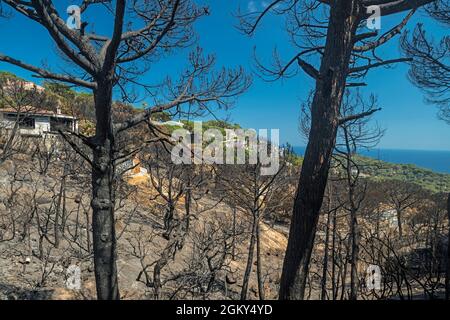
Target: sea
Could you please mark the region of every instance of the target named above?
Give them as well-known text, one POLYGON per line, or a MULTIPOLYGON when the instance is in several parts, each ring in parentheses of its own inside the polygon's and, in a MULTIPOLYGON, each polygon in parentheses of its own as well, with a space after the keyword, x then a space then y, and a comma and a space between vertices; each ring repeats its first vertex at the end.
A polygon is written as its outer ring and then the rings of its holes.
MULTIPOLYGON (((427 169, 439 173, 446 173, 450 174, 450 151, 415 150, 397 149, 373 149, 369 150, 362 150, 358 152, 360 155, 397 164, 413 164, 419 167, 427 169)), ((294 147, 294 152, 299 155, 303 156, 306 148, 307 147, 301 146, 294 147)))

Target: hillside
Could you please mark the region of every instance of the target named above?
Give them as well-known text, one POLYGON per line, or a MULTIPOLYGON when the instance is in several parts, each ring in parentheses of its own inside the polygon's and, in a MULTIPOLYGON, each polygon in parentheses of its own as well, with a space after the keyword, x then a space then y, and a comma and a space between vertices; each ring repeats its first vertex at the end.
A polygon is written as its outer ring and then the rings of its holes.
POLYGON ((450 192, 450 174, 438 173, 410 164, 396 164, 361 156, 357 156, 357 163, 361 165, 362 172, 370 177, 370 178, 378 181, 386 179, 399 180, 418 184, 422 187, 433 192, 450 192))
MULTIPOLYGON (((396 164, 363 156, 357 155, 357 161, 361 167, 363 174, 376 181, 387 179, 399 180, 418 184, 422 187, 433 192, 446 192, 450 191, 450 174, 437 173, 411 164, 396 164)), ((62 103, 63 108, 66 113, 70 113, 75 112, 81 120, 80 129, 84 134, 93 133, 93 123, 82 119, 92 119, 92 107, 90 101, 91 97, 87 94, 78 92, 64 85, 47 82, 43 86, 46 90, 46 98, 42 107, 52 109, 56 100, 62 103), (80 106, 83 110, 77 110, 80 106)), ((239 124, 216 120, 211 120, 202 122, 202 127, 203 131, 210 129, 217 129, 225 135, 225 129, 244 129, 239 124)), ((301 165, 303 158, 294 154, 292 149, 289 144, 284 147, 289 150, 289 161, 295 165, 301 165)), ((0 71, 0 79, 15 79, 29 83, 13 74, 8 72, 0 71)), ((163 121, 171 120, 171 118, 167 113, 155 114, 155 119, 163 121)), ((184 128, 192 131, 194 126, 194 121, 182 120, 184 128)), ((180 126, 165 125, 166 129, 169 133, 178 128, 180 126)), ((0 108, 1 106, 1 97, 0 99, 0 108)))
MULTIPOLYGON (((397 164, 358 155, 356 158, 357 163, 360 165, 363 176, 376 181, 380 181, 385 179, 398 180, 417 184, 426 189, 432 192, 450 192, 450 174, 438 173, 432 171, 428 169, 422 168, 412 164, 397 164)), ((242 127, 238 124, 234 124, 223 121, 207 121, 203 123, 202 130, 213 129, 219 129, 224 135, 224 129, 241 129, 242 127)), ((303 157, 295 154, 291 146, 288 144, 283 148, 289 151, 289 161, 295 165, 302 165, 303 157)), ((193 121, 182 121, 185 129, 193 130, 193 121)), ((165 126, 171 131, 180 127, 165 126)))

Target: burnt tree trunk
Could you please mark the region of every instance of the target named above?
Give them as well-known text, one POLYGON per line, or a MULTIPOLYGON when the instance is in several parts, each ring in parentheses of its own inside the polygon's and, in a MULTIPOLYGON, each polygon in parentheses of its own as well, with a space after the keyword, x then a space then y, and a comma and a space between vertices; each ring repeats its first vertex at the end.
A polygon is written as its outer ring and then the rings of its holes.
POLYGON ((62 199, 61 218, 61 228, 60 226, 61 233, 64 238, 65 235, 65 230, 68 216, 67 213, 67 205, 66 186, 66 175, 64 175, 64 186, 62 192, 62 199))
POLYGON ((332 203, 332 186, 331 183, 328 187, 328 195, 327 210, 326 231, 324 243, 324 247, 323 266, 321 284, 321 300, 325 300, 328 298, 327 285, 328 264, 329 256, 329 243, 331 223, 332 203))
POLYGON ((256 240, 256 225, 257 223, 255 214, 253 214, 252 228, 248 253, 248 257, 245 271, 244 273, 243 282, 242 286, 240 299, 242 300, 246 300, 247 299, 247 295, 249 280, 251 272, 253 260, 255 244, 256 240))
POLYGON ((359 285, 358 272, 359 248, 359 231, 358 222, 356 214, 356 210, 352 209, 351 212, 351 239, 352 237, 351 246, 351 271, 350 278, 351 276, 350 283, 350 300, 357 300, 357 294, 359 285))
POLYGON ((167 240, 169 240, 174 226, 175 206, 171 196, 169 196, 170 201, 166 210, 164 217, 164 230, 165 230, 162 236, 167 240))
POLYGON ((264 283, 262 275, 262 266, 261 255, 262 257, 261 250, 261 240, 259 216, 256 223, 256 249, 257 269, 257 273, 258 289, 259 299, 261 300, 265 300, 264 283))
POLYGON ((401 209, 397 209, 396 211, 397 217, 397 222, 399 237, 401 241, 403 237, 402 217, 402 211, 401 209))
POLYGON ((330 227, 331 219, 331 211, 327 212, 326 232, 324 244, 323 268, 322 274, 321 285, 321 300, 327 300, 327 278, 328 270, 329 248, 330 227))
POLYGON ((448 224, 449 226, 447 244, 447 252, 446 271, 446 277, 445 282, 446 286, 445 291, 445 296, 446 300, 450 300, 450 194, 449 192, 447 203, 447 211, 448 219, 449 223, 448 224))
POLYGON ((331 8, 326 44, 324 51, 311 109, 311 128, 295 199, 290 229, 289 239, 284 261, 279 294, 279 299, 303 299, 311 254, 313 247, 317 224, 326 186, 332 153, 335 143, 339 119, 339 111, 345 86, 349 61, 354 43, 354 38, 359 20, 357 1, 336 1, 331 8))
POLYGON ((2 163, 9 157, 12 150, 13 143, 16 137, 16 134, 19 128, 19 125, 20 113, 18 113, 13 127, 8 136, 8 138, 6 142, 2 148, 2 152, 0 155, 0 164, 2 163))
POLYGON ((350 262, 351 254, 350 250, 351 246, 351 237, 346 235, 344 238, 340 238, 339 243, 339 254, 341 266, 340 264, 339 269, 339 273, 341 286, 340 287, 340 293, 339 300, 344 300, 345 296, 347 292, 347 282, 348 266, 350 262))
POLYGON ((155 295, 155 299, 160 300, 162 297, 162 292, 161 294, 163 283, 161 280, 161 274, 162 270, 166 267, 171 260, 174 260, 177 253, 183 247, 186 235, 187 235, 187 228, 186 224, 189 218, 185 219, 178 224, 176 229, 174 229, 174 233, 169 235, 170 238, 161 254, 161 256, 156 262, 153 271, 153 284, 155 295))
POLYGON ((358 273, 359 247, 359 229, 357 215, 358 208, 355 202, 355 187, 358 180, 353 180, 352 175, 352 167, 353 163, 352 158, 352 151, 350 145, 350 140, 348 132, 346 127, 343 127, 344 132, 346 144, 346 164, 348 191, 348 199, 350 206, 350 239, 351 243, 350 250, 351 248, 350 262, 351 266, 350 275, 350 291, 349 300, 357 300, 357 293, 359 284, 358 273))
POLYGON ((94 139, 92 179, 93 196, 91 204, 93 212, 92 226, 93 230, 93 239, 94 259, 97 296, 100 300, 120 298, 118 285, 116 259, 117 252, 116 243, 114 210, 115 208, 115 174, 114 157, 115 141, 111 115, 112 105, 112 79, 106 79, 106 81, 98 84, 98 88, 94 93, 96 116, 97 121, 96 126, 96 135, 94 139))
POLYGON ((333 215, 332 224, 333 228, 332 235, 332 243, 331 252, 332 256, 331 259, 332 265, 331 274, 331 278, 332 284, 331 282, 332 288, 332 300, 336 300, 337 298, 336 273, 336 234, 337 214, 337 210, 334 210, 333 215))
POLYGON ((236 259, 236 209, 237 208, 233 207, 233 215, 232 232, 232 260, 235 261, 236 259))
POLYGON ((61 238, 61 234, 62 224, 62 222, 60 226, 60 220, 64 221, 63 220, 64 218, 65 217, 61 216, 61 210, 62 204, 65 185, 65 181, 66 177, 64 172, 62 178, 59 192, 55 210, 54 235, 55 237, 55 245, 54 243, 55 248, 58 248, 60 243, 61 238))

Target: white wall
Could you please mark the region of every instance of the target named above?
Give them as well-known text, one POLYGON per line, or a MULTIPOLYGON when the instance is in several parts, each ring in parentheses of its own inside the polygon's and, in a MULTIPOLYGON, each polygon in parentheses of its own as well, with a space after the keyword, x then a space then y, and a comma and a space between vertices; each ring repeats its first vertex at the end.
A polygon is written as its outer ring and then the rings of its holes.
MULTIPOLYGON (((35 129, 20 129, 20 134, 31 135, 41 135, 44 133, 50 132, 51 127, 50 122, 51 116, 32 116, 35 120, 35 129)), ((13 128, 15 122, 9 119, 5 119, 3 113, 0 113, 0 128, 9 128, 9 129, 13 128)), ((78 133, 78 121, 74 121, 71 129, 78 133)))
MULTIPOLYGON (((50 131, 50 119, 49 117, 41 116, 36 116, 35 118, 34 116, 35 122, 35 128, 33 129, 20 129, 20 133, 22 134, 31 135, 40 135, 43 133, 50 131)), ((13 128, 15 122, 8 119, 4 119, 3 114, 0 114, 1 123, 1 127, 8 128, 13 128)))
POLYGON ((35 129, 33 130, 25 129, 21 129, 21 133, 34 134, 39 135, 45 132, 51 131, 50 130, 50 118, 48 117, 35 117, 35 129))

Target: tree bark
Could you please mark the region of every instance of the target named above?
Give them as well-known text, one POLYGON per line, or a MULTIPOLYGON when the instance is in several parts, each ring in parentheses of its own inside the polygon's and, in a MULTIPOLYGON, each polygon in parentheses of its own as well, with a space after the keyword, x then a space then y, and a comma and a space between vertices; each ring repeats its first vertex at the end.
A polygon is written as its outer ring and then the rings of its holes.
POLYGON ((18 113, 14 125, 9 134, 6 142, 2 149, 2 151, 0 154, 0 164, 4 162, 11 155, 12 147, 14 141, 16 136, 16 134, 19 128, 19 123, 20 113, 18 113))
POLYGON ((337 290, 336 281, 337 283, 336 276, 336 235, 337 229, 336 231, 337 219, 337 210, 334 210, 333 215, 332 226, 333 224, 331 253, 332 255, 331 259, 332 265, 331 273, 332 289, 332 299, 333 301, 337 299, 337 290))
POLYGON ((260 224, 259 219, 257 219, 256 224, 256 251, 257 267, 257 271, 258 291, 260 301, 265 299, 264 286, 264 282, 262 276, 262 268, 261 253, 261 249, 260 228, 260 224))
POLYGON ((352 156, 352 152, 350 146, 349 136, 346 128, 344 126, 344 130, 346 142, 346 148, 347 152, 346 157, 347 181, 348 187, 348 198, 350 205, 350 239, 351 243, 350 280, 350 291, 349 300, 357 300, 357 294, 359 281, 358 276, 358 268, 357 264, 359 259, 359 229, 358 224, 357 213, 358 209, 355 203, 355 185, 357 182, 357 180, 352 181, 352 163, 353 165, 352 156))
POLYGON ((346 292, 347 292, 347 277, 348 265, 350 261, 351 254, 350 250, 351 246, 351 236, 350 238, 349 236, 348 241, 340 241, 340 255, 342 258, 342 242, 343 244, 344 242, 343 247, 345 250, 345 258, 341 259, 343 266, 340 266, 341 269, 342 267, 342 271, 340 270, 341 281, 341 285, 340 300, 344 300, 346 292))
POLYGON ((400 240, 403 238, 402 221, 402 211, 401 209, 397 209, 396 211, 397 217, 397 223, 399 236, 400 240))
POLYGON ((324 244, 323 268, 322 274, 321 285, 321 300, 327 300, 327 275, 328 271, 329 241, 330 231, 331 215, 331 211, 327 212, 326 232, 324 244))
POLYGON ((445 296, 446 300, 450 300, 450 194, 449 192, 447 203, 447 207, 448 225, 449 231, 448 229, 447 249, 446 273, 446 277, 445 282, 446 286, 445 291, 445 296))
POLYGON ((350 300, 357 300, 357 295, 359 283, 358 274, 358 268, 357 264, 359 259, 359 231, 357 218, 356 214, 356 210, 352 209, 351 214, 351 236, 352 240, 351 253, 351 273, 350 300))
POLYGON ((256 239, 256 223, 257 223, 255 214, 253 215, 252 228, 251 235, 248 253, 248 257, 246 267, 244 274, 242 287, 241 291, 241 295, 240 299, 242 300, 246 300, 247 298, 248 285, 251 271, 252 267, 254 251, 256 239))
POLYGON ((161 272, 168 264, 172 260, 174 260, 177 253, 183 247, 186 235, 187 235, 187 228, 186 224, 189 218, 190 217, 186 217, 175 227, 179 228, 172 234, 168 236, 172 237, 170 238, 161 254, 161 257, 157 261, 153 270, 153 284, 155 295, 155 299, 159 300, 162 296, 161 291, 163 283, 161 280, 161 272))
MULTIPOLYGON (((60 226, 61 207, 63 196, 65 185, 65 171, 62 177, 61 183, 56 206, 55 211, 54 234, 55 232, 55 245, 54 243, 55 248, 58 248, 60 243, 61 233, 61 228, 62 222, 60 226)), ((61 217, 61 220, 63 220, 63 217, 61 217)))
POLYGON ((233 212, 233 216, 232 233, 232 254, 232 260, 235 261, 236 259, 236 209, 234 206, 232 210, 233 212))
POLYGON ((98 300, 115 300, 120 299, 117 275, 116 256, 117 256, 114 209, 115 209, 115 167, 113 161, 114 157, 115 141, 111 117, 112 101, 112 81, 105 81, 105 83, 99 84, 98 88, 94 93, 96 116, 97 121, 96 126, 96 135, 94 141, 92 179, 93 196, 91 204, 93 211, 92 227, 93 229, 93 238, 94 260, 97 294, 98 300))
POLYGON ((326 232, 324 244, 323 269, 322 271, 321 288, 321 300, 325 300, 328 298, 327 283, 328 264, 329 256, 329 243, 331 223, 332 203, 333 189, 330 183, 328 186, 328 198, 327 209, 326 232))
POLYGON ((319 213, 322 203, 330 166, 331 156, 335 143, 339 117, 339 111, 345 86, 349 61, 354 42, 354 37, 359 20, 356 1, 336 1, 331 8, 326 44, 321 64, 319 77, 316 82, 316 87, 311 109, 311 128, 294 204, 287 249, 285 255, 281 279, 279 299, 303 299, 311 254, 314 242, 319 213))

